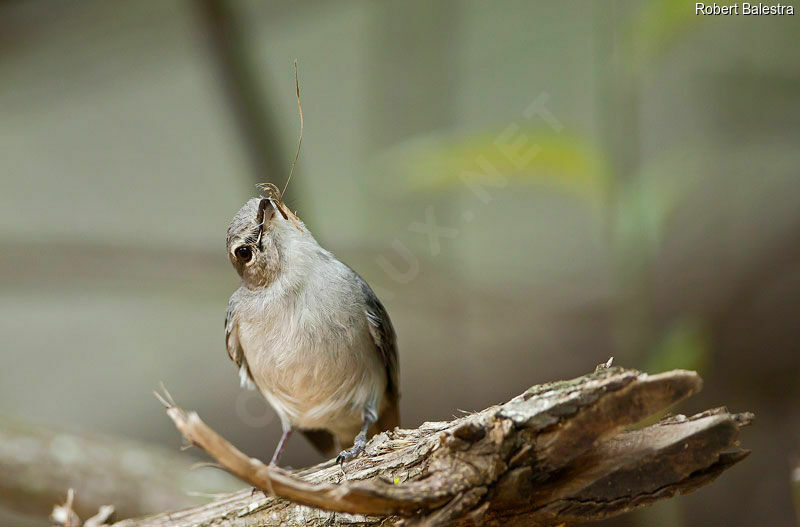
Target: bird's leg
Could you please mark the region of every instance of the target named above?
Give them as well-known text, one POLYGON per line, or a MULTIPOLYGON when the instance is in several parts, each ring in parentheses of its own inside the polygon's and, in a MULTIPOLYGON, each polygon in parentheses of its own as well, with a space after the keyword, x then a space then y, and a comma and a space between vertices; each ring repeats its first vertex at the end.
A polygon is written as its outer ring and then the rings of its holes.
POLYGON ((293 431, 294 430, 290 427, 284 428, 282 436, 278 444, 269 465, 277 465, 286 444, 293 431))
MULTIPOLYGON (((284 426, 283 432, 269 465, 272 466, 276 466, 281 456, 286 443, 294 430, 289 426, 284 426)), ((251 497, 260 491, 266 496, 269 494, 263 489, 253 487, 251 491, 251 497)), ((269 492, 274 495, 270 487, 269 492)))
POLYGON ((367 441, 367 434, 369 429, 377 420, 377 413, 373 408, 369 407, 365 409, 363 416, 363 424, 361 430, 354 440, 353 447, 349 449, 344 450, 337 456, 336 460, 338 464, 342 465, 345 461, 349 461, 357 456, 363 451, 367 441))

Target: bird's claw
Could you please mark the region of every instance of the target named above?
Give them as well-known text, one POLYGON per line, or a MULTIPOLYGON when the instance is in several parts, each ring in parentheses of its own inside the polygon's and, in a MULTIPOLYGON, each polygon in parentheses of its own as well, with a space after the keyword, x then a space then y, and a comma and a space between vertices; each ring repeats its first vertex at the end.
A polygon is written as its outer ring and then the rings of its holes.
POLYGON ((359 452, 354 452, 355 448, 352 449, 344 450, 338 455, 336 459, 336 463, 340 465, 340 466, 344 464, 344 462, 353 459, 359 452))
POLYGON ((360 435, 355 438, 353 447, 349 449, 346 449, 339 453, 336 459, 336 463, 342 466, 345 462, 350 460, 356 457, 363 452, 366 444, 366 438, 360 435))

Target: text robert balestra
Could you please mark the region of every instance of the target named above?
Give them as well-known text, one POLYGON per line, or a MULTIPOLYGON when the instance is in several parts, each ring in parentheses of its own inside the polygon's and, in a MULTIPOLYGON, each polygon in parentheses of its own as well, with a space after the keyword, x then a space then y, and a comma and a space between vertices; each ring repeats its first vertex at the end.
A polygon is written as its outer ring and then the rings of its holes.
POLYGON ((696 15, 794 15, 794 7, 790 5, 778 4, 772 5, 761 3, 752 3, 730 4, 721 5, 716 3, 710 4, 700 3, 696 3, 695 12, 696 15))

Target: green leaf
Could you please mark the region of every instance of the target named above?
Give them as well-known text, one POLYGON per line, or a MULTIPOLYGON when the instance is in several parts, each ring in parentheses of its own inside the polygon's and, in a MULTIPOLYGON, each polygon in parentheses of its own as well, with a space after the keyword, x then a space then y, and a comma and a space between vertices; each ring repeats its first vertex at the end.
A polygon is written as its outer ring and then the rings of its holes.
POLYGON ((709 333, 705 325, 700 320, 692 318, 684 318, 674 323, 652 350, 647 361, 646 371, 659 372, 675 369, 687 369, 701 372, 705 371, 711 362, 710 339, 709 333))
POLYGON ((488 185, 543 185, 556 188, 576 195, 598 204, 604 204, 612 183, 603 154, 578 137, 565 133, 512 126, 494 133, 485 132, 469 135, 435 134, 417 138, 386 151, 378 158, 379 170, 391 174, 390 181, 395 181, 393 192, 426 193, 451 192, 464 188, 465 177, 482 177, 488 185))
POLYGON ((627 26, 626 36, 624 48, 626 52, 633 70, 638 71, 645 65, 651 62, 701 24, 708 19, 720 17, 707 17, 695 14, 695 5, 684 0, 652 0, 643 3, 631 18, 627 26))

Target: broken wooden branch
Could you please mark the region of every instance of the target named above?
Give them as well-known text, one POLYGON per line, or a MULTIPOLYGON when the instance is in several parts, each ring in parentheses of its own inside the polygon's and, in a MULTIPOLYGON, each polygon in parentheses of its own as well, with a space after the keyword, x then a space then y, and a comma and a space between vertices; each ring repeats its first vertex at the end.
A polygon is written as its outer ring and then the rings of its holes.
POLYGON ((225 473, 215 469, 190 470, 196 459, 170 449, 130 440, 81 434, 22 422, 11 418, 0 416, 0 505, 22 513, 45 517, 51 512, 54 503, 63 503, 68 488, 75 488, 74 509, 81 517, 92 516, 103 504, 115 504, 119 517, 138 516, 205 503, 207 499, 191 496, 191 492, 213 492, 230 491, 239 488, 238 482, 225 473))
POLYGON ((429 525, 546 525, 583 522, 612 516, 701 487, 749 453, 738 448, 738 430, 752 420, 752 414, 733 414, 721 407, 690 417, 674 416, 638 430, 626 428, 699 391, 702 380, 692 371, 673 371, 654 375, 618 368, 604 368, 577 379, 535 386, 506 403, 447 422, 430 422, 412 430, 400 429, 376 435, 369 443, 364 455, 345 464, 342 470, 331 462, 292 472, 270 467, 240 452, 191 412, 186 412, 168 401, 168 413, 188 441, 204 449, 232 473, 269 494, 240 492, 203 506, 162 515, 117 523, 116 527, 176 527, 202 524, 227 525, 429 525))
POLYGON ((108 520, 116 510, 112 505, 106 505, 100 506, 97 513, 82 523, 80 519, 73 509, 74 501, 74 491, 71 487, 67 492, 66 501, 63 505, 56 505, 53 510, 50 516, 50 522, 58 526, 69 527, 98 527, 102 527, 106 525, 108 520))

